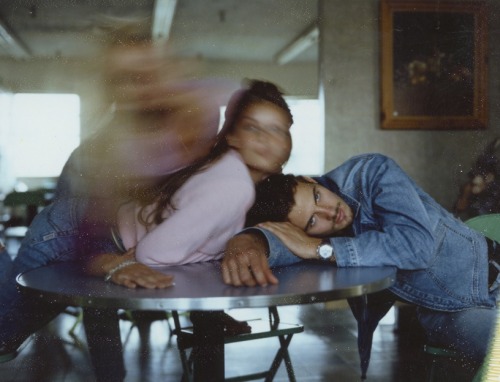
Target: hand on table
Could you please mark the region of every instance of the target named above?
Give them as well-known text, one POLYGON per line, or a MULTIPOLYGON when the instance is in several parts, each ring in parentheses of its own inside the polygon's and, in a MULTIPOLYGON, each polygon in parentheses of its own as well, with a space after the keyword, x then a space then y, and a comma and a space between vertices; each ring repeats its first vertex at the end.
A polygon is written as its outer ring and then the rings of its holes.
POLYGON ((258 227, 266 229, 278 237, 289 250, 297 256, 303 259, 317 259, 317 246, 321 243, 321 239, 307 235, 302 229, 288 222, 266 222, 264 223, 258 224, 258 227))
POLYGON ((269 284, 277 284, 278 280, 270 270, 266 254, 267 252, 267 245, 258 234, 241 234, 234 237, 228 242, 222 264, 222 271, 223 281, 227 284, 235 286, 257 286, 255 285, 265 286, 269 284))
POLYGON ((160 289, 172 286, 174 280, 173 276, 166 275, 143 264, 135 262, 135 248, 131 248, 126 253, 122 254, 107 253, 98 255, 94 257, 86 264, 85 269, 88 274, 95 276, 105 276, 111 273, 110 281, 116 284, 131 288, 141 287, 151 289, 160 289), (119 268, 121 264, 130 263, 122 268, 119 268))
POLYGON ((112 275, 111 280, 113 283, 124 286, 128 288, 132 288, 141 287, 151 289, 161 289, 173 286, 174 276, 166 275, 143 264, 139 263, 135 263, 125 267, 117 271, 112 275))

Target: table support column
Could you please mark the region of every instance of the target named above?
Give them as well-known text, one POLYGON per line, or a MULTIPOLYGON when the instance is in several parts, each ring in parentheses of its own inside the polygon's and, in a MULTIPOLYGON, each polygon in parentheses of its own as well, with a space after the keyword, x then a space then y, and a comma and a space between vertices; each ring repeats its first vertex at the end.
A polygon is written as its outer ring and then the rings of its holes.
POLYGON ((95 375, 97 382, 120 382, 124 380, 126 371, 124 366, 122 346, 120 334, 118 313, 116 309, 102 309, 84 308, 83 322, 86 334, 89 352, 95 375))
POLYGON ((205 312, 197 311, 191 313, 191 318, 193 325, 193 333, 195 342, 193 360, 193 373, 194 381, 199 382, 219 382, 224 380, 225 367, 224 358, 224 324, 220 318, 221 312, 205 312))

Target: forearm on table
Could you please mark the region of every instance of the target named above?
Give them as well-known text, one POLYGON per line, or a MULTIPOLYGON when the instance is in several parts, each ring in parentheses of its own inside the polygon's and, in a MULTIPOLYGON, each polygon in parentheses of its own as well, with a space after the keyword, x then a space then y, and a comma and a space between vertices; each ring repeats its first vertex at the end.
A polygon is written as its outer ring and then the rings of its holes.
POLYGON ((265 247, 266 255, 270 267, 283 266, 290 265, 302 261, 302 259, 296 256, 274 235, 269 231, 265 229, 254 227, 250 227, 241 232, 244 233, 251 233, 255 239, 261 241, 263 250, 265 247))

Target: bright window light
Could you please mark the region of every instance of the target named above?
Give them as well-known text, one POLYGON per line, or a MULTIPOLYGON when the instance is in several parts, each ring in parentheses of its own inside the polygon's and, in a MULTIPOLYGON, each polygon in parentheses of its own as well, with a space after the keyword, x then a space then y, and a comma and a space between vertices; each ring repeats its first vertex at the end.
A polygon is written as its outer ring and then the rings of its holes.
POLYGON ((284 173, 292 173, 298 175, 308 175, 310 176, 323 175, 324 169, 324 160, 325 156, 324 149, 324 121, 322 109, 318 99, 292 99, 286 98, 289 105, 294 119, 294 123, 291 128, 292 141, 293 146, 290 158, 283 170, 284 173))
POLYGON ((71 152, 80 144, 80 99, 78 95, 72 94, 19 94, 12 95, 9 136, 10 147, 9 156, 15 178, 30 177, 58 177, 64 165, 71 152))

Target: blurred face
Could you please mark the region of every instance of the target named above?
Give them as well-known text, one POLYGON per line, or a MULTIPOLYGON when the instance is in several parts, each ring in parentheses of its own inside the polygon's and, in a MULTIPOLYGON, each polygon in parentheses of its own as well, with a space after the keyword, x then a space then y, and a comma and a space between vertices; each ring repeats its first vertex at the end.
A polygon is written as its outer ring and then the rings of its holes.
POLYGON ((310 179, 313 183, 298 182, 294 197, 295 203, 288 217, 289 221, 293 224, 301 228, 311 236, 322 237, 327 237, 348 227, 353 222, 353 213, 351 209, 339 196, 310 179))
POLYGON ((290 119, 284 110, 270 102, 262 101, 248 106, 242 113, 240 117, 236 122, 234 131, 229 134, 227 138, 229 145, 239 152, 250 171, 255 182, 259 181, 271 174, 281 172, 282 166, 288 159, 290 155, 292 144, 289 130, 291 125, 290 119))

